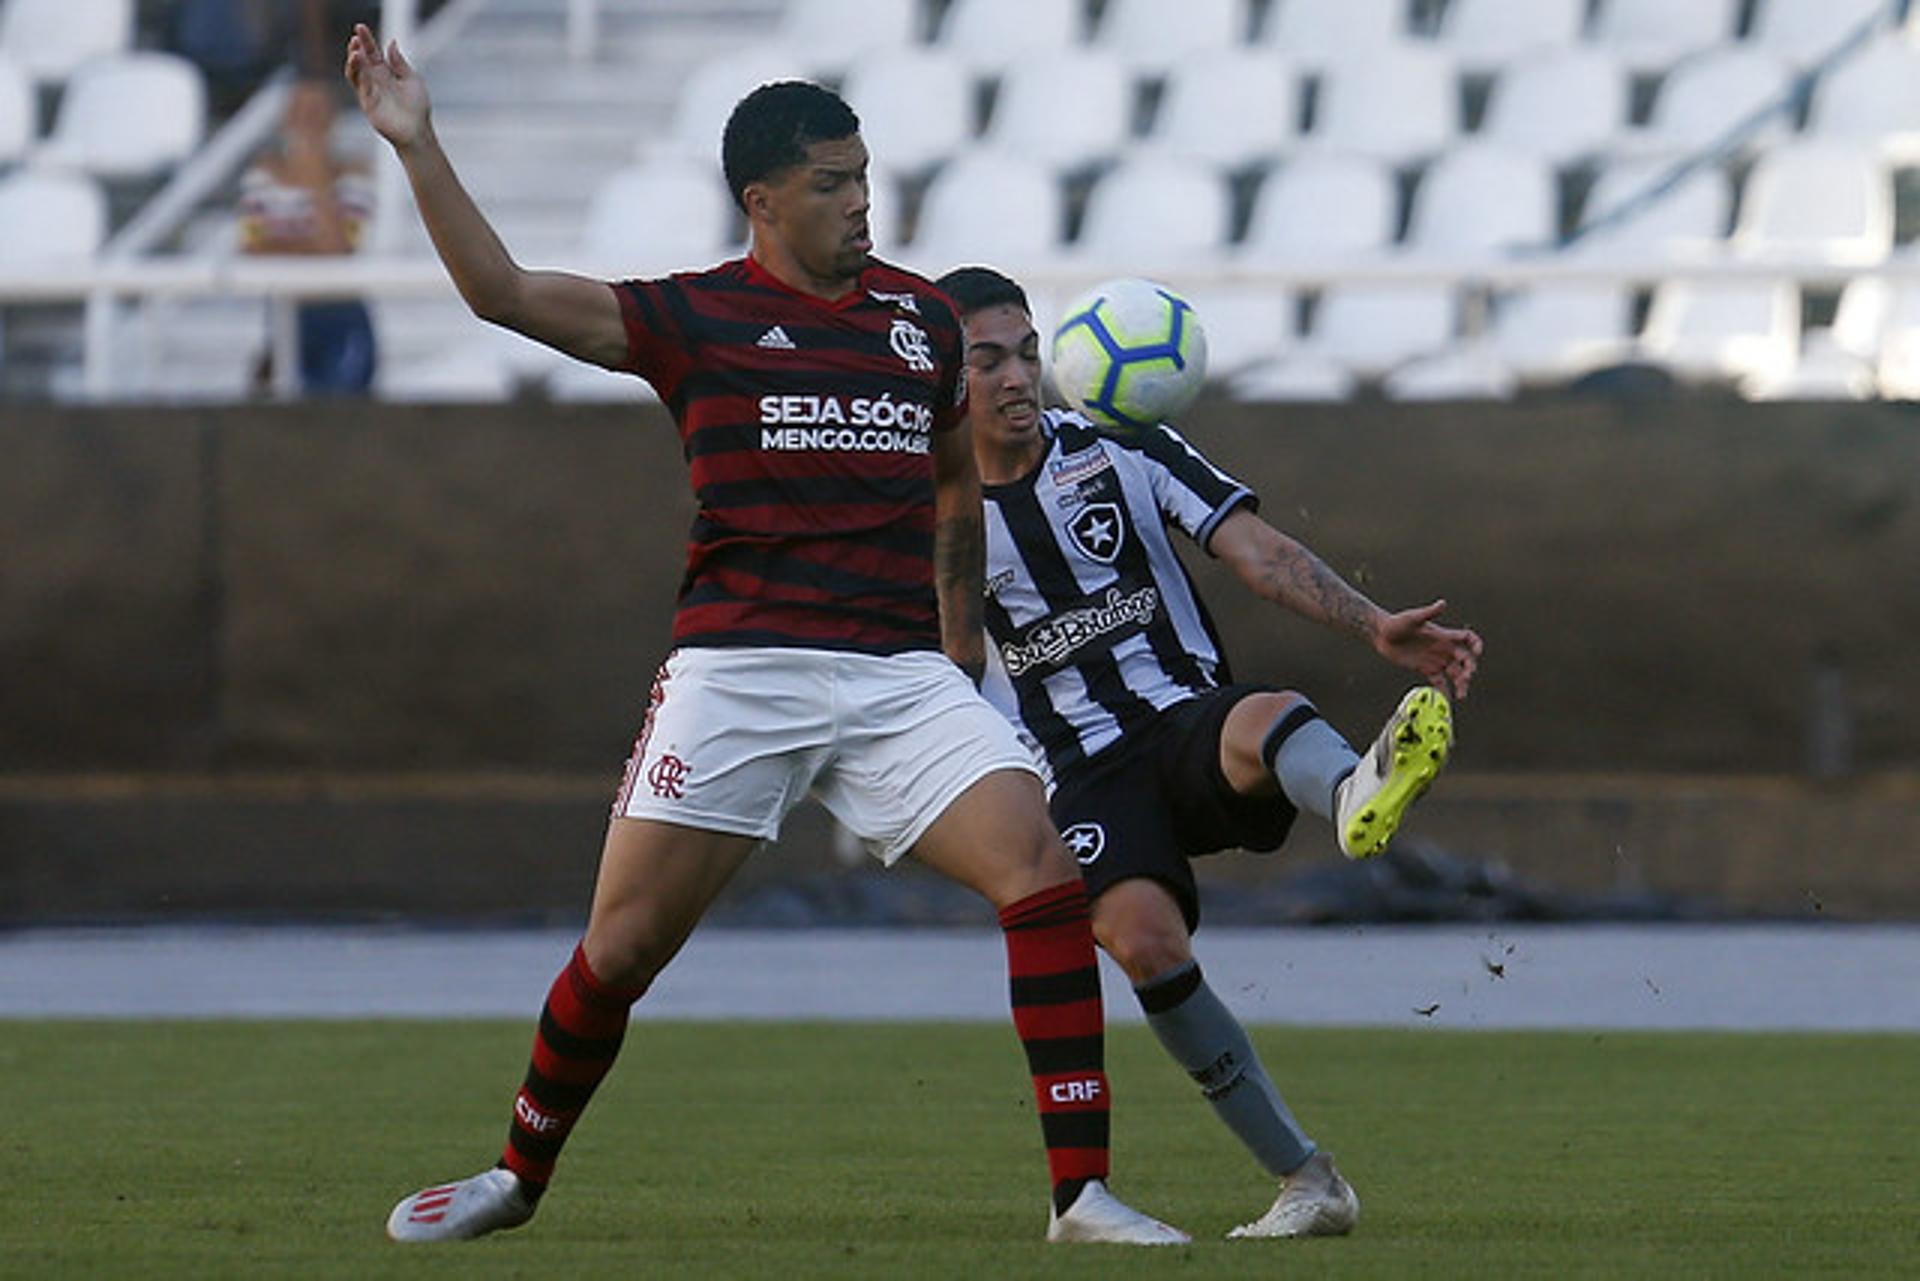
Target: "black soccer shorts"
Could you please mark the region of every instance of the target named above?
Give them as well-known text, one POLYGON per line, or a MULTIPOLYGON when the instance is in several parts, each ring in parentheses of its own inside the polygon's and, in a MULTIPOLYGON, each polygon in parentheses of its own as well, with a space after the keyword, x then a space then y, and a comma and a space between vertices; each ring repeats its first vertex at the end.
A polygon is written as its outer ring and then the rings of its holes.
POLYGON ((1235 848, 1266 852, 1281 846, 1297 813, 1283 794, 1249 798, 1234 791, 1220 766, 1220 737, 1230 709, 1251 694, 1278 691, 1267 685, 1233 684, 1174 705, 1058 783, 1050 804, 1053 818, 1080 867, 1091 898, 1124 879, 1144 876, 1164 883, 1178 901, 1190 932, 1198 927, 1200 906, 1190 858, 1235 848))

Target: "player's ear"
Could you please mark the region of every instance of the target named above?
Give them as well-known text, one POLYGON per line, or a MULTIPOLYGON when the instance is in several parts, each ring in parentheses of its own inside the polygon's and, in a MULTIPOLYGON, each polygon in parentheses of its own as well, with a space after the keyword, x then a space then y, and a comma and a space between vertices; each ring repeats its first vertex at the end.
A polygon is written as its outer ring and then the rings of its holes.
POLYGON ((772 216, 772 194, 769 185, 763 180, 757 180, 747 184, 741 191, 741 199, 748 222, 758 222, 770 220, 772 216))

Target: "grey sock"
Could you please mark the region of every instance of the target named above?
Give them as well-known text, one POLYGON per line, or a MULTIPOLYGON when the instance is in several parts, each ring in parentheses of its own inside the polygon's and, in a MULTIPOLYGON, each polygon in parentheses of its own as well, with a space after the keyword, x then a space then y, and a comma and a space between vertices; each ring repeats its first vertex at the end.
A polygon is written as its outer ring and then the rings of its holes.
POLYGON ((1278 1177, 1294 1171, 1317 1150, 1296 1121, 1264 1069, 1242 1026, 1206 984, 1196 961, 1190 961, 1134 989, 1150 1025, 1168 1052, 1196 1081, 1218 1115, 1268 1172, 1278 1177))
POLYGON ((1332 822, 1335 787, 1358 765, 1359 756, 1342 735, 1307 704, 1301 704, 1276 724, 1263 746, 1262 757, 1289 799, 1297 809, 1332 822))

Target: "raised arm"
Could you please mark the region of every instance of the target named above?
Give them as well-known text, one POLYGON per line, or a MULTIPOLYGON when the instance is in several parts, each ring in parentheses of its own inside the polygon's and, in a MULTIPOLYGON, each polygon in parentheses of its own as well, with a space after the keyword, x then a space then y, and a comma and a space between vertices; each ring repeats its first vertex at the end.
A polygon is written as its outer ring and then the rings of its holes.
POLYGON ((968 423, 964 419, 953 427, 933 434, 936 491, 935 580, 944 652, 977 683, 985 672, 984 606, 985 530, 981 486, 968 423))
POLYGON ((357 24, 347 46, 345 73, 370 124, 393 147, 405 169, 428 233, 457 290, 476 315, 586 361, 609 367, 623 364, 628 343, 617 299, 606 283, 569 273, 524 270, 515 261, 459 181, 432 128, 430 105, 425 83, 393 44, 384 53, 368 26, 357 24))
POLYGON ((1209 550, 1228 564, 1253 592, 1302 616, 1362 639, 1387 661, 1421 674, 1429 683, 1449 690, 1460 699, 1467 695, 1482 647, 1481 638, 1470 629, 1447 627, 1437 621, 1447 606, 1444 600, 1400 612, 1387 612, 1349 584, 1308 548, 1271 526, 1244 506, 1223 520, 1209 542, 1209 550))

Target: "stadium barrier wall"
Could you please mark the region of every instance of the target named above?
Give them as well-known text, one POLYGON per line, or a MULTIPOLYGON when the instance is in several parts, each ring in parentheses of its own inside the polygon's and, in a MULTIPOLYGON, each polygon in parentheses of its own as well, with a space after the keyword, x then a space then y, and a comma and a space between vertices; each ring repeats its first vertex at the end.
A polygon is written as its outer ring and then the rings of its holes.
MULTIPOLYGON (((387 817, 366 823, 363 882, 376 900, 382 842, 411 849, 435 821, 465 849, 494 837, 503 867, 540 845, 546 820, 445 823, 432 797, 496 795, 485 780, 566 778, 548 798, 590 845, 664 647, 690 509, 677 439, 658 408, 529 404, 477 407, 308 404, 284 407, 74 409, 8 406, 0 421, 0 893, 0 918, 62 903, 110 911, 118 818, 156 803, 251 777, 438 780, 387 794, 387 817), (47 887, 49 849, 69 886, 47 887)), ((1794 898, 1796 858, 1823 861, 1815 898, 1920 915, 1920 891, 1887 885, 1866 863, 1918 852, 1903 778, 1920 770, 1920 675, 1911 639, 1920 633, 1920 435, 1910 410, 1888 405, 1780 406, 1687 400, 1454 406, 1203 406, 1188 425, 1193 440, 1262 493, 1263 512, 1387 605, 1410 605, 1442 594, 1489 642, 1484 677, 1460 715, 1459 786, 1422 809, 1423 826, 1527 866, 1561 839, 1671 841, 1682 828, 1717 849, 1677 878, 1760 907, 1794 898), (1709 822, 1661 782, 1676 778, 1731 780, 1709 822), (1785 849, 1788 831, 1827 848, 1785 849)), ((1256 602, 1204 557, 1193 559, 1240 676, 1303 688, 1357 741, 1365 740, 1404 682, 1358 646, 1256 602)), ((448 899, 450 911, 530 901, 510 878, 448 899)), ((321 867, 289 878, 279 900, 332 903, 321 867)), ((290 785, 313 815, 363 786, 290 785)), ((275 814, 271 789, 233 811, 275 814)))

